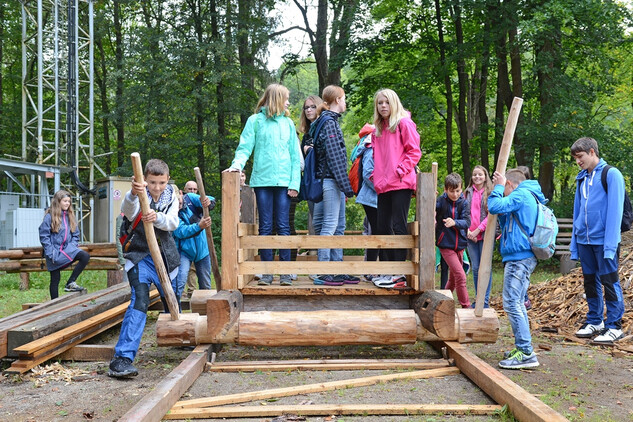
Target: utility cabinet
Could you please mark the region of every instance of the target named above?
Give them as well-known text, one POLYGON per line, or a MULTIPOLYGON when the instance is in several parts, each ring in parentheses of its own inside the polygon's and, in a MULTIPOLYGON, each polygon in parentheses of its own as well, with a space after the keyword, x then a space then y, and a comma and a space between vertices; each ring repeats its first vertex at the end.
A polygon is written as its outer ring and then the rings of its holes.
POLYGON ((95 218, 94 221, 94 242, 99 243, 110 243, 115 242, 118 237, 115 232, 116 230, 116 217, 120 214, 121 204, 125 194, 131 189, 131 178, 126 178, 115 176, 109 177, 97 180, 95 185, 96 193, 94 203, 95 218))
POLYGON ((19 208, 6 211, 4 221, 0 221, 0 249, 5 249, 40 246, 39 233, 39 226, 41 225, 45 212, 43 209, 33 208, 19 208))

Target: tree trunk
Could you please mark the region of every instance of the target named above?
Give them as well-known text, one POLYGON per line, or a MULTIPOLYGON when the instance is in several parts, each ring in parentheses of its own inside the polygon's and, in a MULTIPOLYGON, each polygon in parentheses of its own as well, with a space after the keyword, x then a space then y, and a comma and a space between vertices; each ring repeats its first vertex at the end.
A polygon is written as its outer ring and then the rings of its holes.
POLYGON ((105 164, 105 170, 106 174, 112 174, 112 158, 110 154, 108 154, 111 150, 109 128, 109 118, 110 112, 107 97, 108 99, 107 86, 107 69, 104 49, 102 39, 100 38, 94 41, 100 56, 100 67, 101 75, 95 68, 95 80, 98 87, 101 101, 102 122, 103 130, 103 145, 106 163, 105 164))
POLYGON ((115 90, 115 111, 114 124, 117 134, 117 165, 120 169, 127 160, 127 156, 125 148, 125 105, 123 96, 124 94, 124 74, 122 29, 121 8, 121 0, 113 0, 113 15, 115 38, 115 59, 116 75, 115 90))
POLYGON ((493 26, 497 30, 495 51, 497 60, 497 94, 495 110, 495 164, 498 160, 499 154, 505 126, 504 119, 504 107, 510 109, 512 102, 512 95, 508 72, 507 57, 507 33, 503 24, 504 18, 499 5, 497 3, 496 13, 494 13, 495 19, 493 26))
POLYGON ((445 129, 446 133, 446 166, 448 174, 452 172, 452 119, 453 119, 452 112, 453 107, 452 96, 452 88, 449 71, 446 65, 446 47, 444 39, 444 31, 441 16, 440 0, 435 0, 436 21, 437 23, 440 58, 441 65, 444 76, 444 80, 446 104, 445 129))
POLYGON ((460 137, 460 144, 461 150, 463 171, 465 180, 470 180, 471 169, 470 162, 470 156, 468 130, 466 117, 466 101, 469 89, 468 76, 466 69, 464 45, 461 14, 461 7, 458 0, 457 0, 453 7, 454 13, 456 38, 458 55, 457 62, 457 68, 459 89, 458 110, 458 129, 460 137))
POLYGON ((486 169, 490 169, 489 156, 489 122, 487 112, 487 86, 489 70, 490 50, 490 37, 491 33, 490 28, 491 26, 489 17, 486 17, 484 25, 484 33, 482 50, 481 73, 481 77, 479 85, 479 94, 477 104, 479 111, 479 119, 480 123, 478 132, 480 137, 481 146, 480 163, 486 169))
MULTIPOLYGON (((226 144, 227 133, 226 124, 226 114, 224 110, 224 83, 222 77, 216 85, 216 118, 218 130, 217 143, 220 169, 224 169, 229 167, 231 162, 233 149, 226 144)), ((218 12, 216 0, 210 0, 211 27, 211 37, 214 44, 218 46, 222 44, 219 31, 218 12)), ((221 48, 216 48, 214 53, 215 57, 214 59, 215 73, 222 75, 223 57, 221 48)))

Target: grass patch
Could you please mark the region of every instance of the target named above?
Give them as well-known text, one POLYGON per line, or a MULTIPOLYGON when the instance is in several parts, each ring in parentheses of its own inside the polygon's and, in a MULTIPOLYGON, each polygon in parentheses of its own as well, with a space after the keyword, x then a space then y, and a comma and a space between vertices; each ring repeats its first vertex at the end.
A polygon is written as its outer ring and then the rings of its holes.
MULTIPOLYGON (((29 289, 24 291, 19 290, 20 279, 19 274, 0 274, 0 318, 13 314, 22 310, 22 304, 27 303, 41 303, 50 300, 49 288, 50 282, 50 276, 48 272, 32 272, 30 275, 29 289)), ((103 289, 107 286, 107 272, 104 270, 91 270, 82 272, 78 280, 78 284, 88 289, 88 293, 103 289)), ((70 275, 70 271, 62 271, 62 275, 60 283, 60 296, 64 294, 63 288, 67 279, 70 275)))

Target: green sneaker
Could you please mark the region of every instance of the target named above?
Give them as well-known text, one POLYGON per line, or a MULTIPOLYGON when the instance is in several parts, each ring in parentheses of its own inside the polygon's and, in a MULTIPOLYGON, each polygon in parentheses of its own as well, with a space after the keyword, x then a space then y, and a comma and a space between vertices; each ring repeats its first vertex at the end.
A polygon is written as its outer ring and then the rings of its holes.
POLYGON ((518 350, 519 349, 515 348, 510 351, 505 352, 504 355, 504 359, 507 359, 514 355, 518 350))
POLYGON ((533 351, 531 354, 527 355, 518 349, 514 349, 509 356, 505 359, 499 362, 499 367, 506 369, 520 369, 537 367, 540 365, 536 355, 533 351))

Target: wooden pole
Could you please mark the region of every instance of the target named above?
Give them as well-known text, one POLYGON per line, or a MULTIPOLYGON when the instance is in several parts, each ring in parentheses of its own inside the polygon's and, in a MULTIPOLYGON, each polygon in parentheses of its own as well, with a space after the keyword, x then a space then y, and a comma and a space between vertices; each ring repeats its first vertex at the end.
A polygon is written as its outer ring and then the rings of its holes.
MULTIPOLYGON (((478 277, 476 303, 475 308, 475 316, 482 317, 483 313, 485 296, 488 286, 492 269, 492 260, 497 220, 497 215, 489 213, 487 219, 487 228, 484 233, 483 248, 481 257, 478 277)), ((519 116, 523 101, 523 98, 514 97, 509 114, 496 167, 496 171, 505 175, 508 160, 510 153, 513 139, 519 116)))
MULTIPOLYGON (((211 227, 211 226, 205 229, 208 246, 210 255, 213 274, 215 280, 216 288, 218 291, 222 289, 222 285, 221 274, 219 269, 217 256, 214 244, 211 227)), ((203 201, 206 197, 202 176, 199 167, 195 167, 194 171, 197 183, 201 201, 203 201)), ((203 207, 203 217, 209 217, 209 211, 207 207, 203 207)))
POLYGON ((240 206, 239 181, 239 172, 224 172, 221 174, 222 180, 222 241, 221 246, 223 263, 222 266, 222 273, 223 289, 228 290, 236 290, 238 287, 239 265, 238 260, 238 250, 240 247, 238 233, 240 206))
MULTIPOLYGON (((146 238, 150 251, 151 256, 155 266, 169 309, 172 320, 179 320, 179 307, 172 287, 171 282, 161 255, 154 229, 153 223, 143 221, 146 238)), ((131 154, 132 165, 134 173, 135 182, 143 183, 144 179, 141 160, 139 153, 135 152, 131 154)), ((142 214, 148 214, 150 210, 149 201, 147 195, 138 195, 142 214)))

